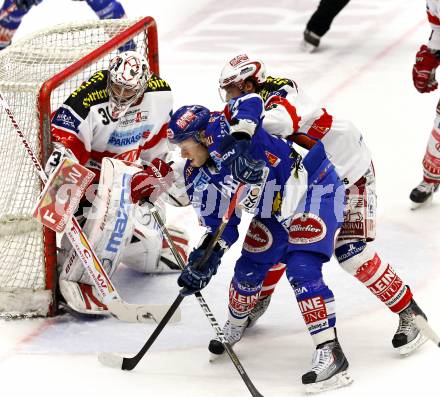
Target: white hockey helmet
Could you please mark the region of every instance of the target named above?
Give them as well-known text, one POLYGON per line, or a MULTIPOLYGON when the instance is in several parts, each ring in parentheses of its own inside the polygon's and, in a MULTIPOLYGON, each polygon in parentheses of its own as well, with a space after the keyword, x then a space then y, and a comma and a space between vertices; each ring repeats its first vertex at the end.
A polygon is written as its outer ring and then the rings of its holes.
POLYGON ((122 117, 131 105, 141 97, 146 89, 148 80, 151 76, 147 59, 141 54, 135 51, 126 51, 114 57, 110 62, 109 69, 109 73, 107 85, 109 96, 109 106, 112 117, 117 118, 122 117))
POLYGON ((245 54, 240 54, 231 59, 222 69, 219 81, 220 87, 222 89, 232 84, 236 85, 238 88, 242 89, 245 81, 249 79, 253 80, 256 85, 262 85, 266 80, 266 70, 263 62, 259 60, 250 58, 245 54))

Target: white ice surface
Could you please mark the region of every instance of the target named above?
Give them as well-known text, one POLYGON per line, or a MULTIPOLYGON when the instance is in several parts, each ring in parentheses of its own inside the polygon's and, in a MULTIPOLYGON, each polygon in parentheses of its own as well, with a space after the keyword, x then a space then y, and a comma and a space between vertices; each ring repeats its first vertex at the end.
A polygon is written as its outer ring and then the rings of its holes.
MULTIPOLYGON (((292 77, 315 99, 323 102, 332 113, 348 118, 361 128, 374 156, 379 198, 377 247, 411 287, 419 304, 427 314, 433 327, 440 331, 439 292, 440 195, 428 209, 409 211, 408 193, 421 180, 421 161, 434 117, 438 94, 422 95, 417 93, 411 82, 411 69, 418 46, 427 41, 429 33, 423 1, 403 0, 353 0, 339 16, 316 54, 301 54, 298 49, 303 27, 318 1, 303 0, 255 1, 154 1, 122 0, 128 15, 151 15, 158 21, 161 74, 173 87, 176 108, 185 104, 200 103, 215 109, 222 107, 216 91, 218 75, 226 59, 244 50, 264 59, 271 75, 292 77)), ((81 321, 66 315, 56 318, 0 323, 0 396, 29 396, 37 393, 48 396, 100 395, 111 396, 231 396, 248 395, 243 382, 227 358, 210 365, 207 344, 213 333, 195 298, 189 297, 182 303, 183 321, 165 329, 139 366, 131 373, 104 367, 97 360, 97 352, 135 353, 154 329, 153 325, 124 324, 113 319, 81 321)), ((350 387, 326 393, 327 396, 437 396, 440 350, 429 342, 411 357, 402 358, 392 349, 391 340, 398 320, 361 285, 332 261, 325 266, 326 279, 336 296, 338 333, 355 381, 350 387)), ((268 312, 235 348, 243 365, 262 394, 273 397, 294 396, 303 394, 300 377, 309 367, 314 347, 305 329, 290 286, 284 278, 278 287, 268 312)), ((175 275, 138 277, 127 269, 120 269, 116 282, 122 294, 129 302, 171 303, 176 295, 175 275)), ((65 22, 95 16, 85 3, 66 0, 46 0, 26 16, 17 37, 46 26, 47 21, 65 22)), ((226 320, 227 289, 238 245, 228 253, 218 274, 203 294, 220 323, 226 320)), ((192 211, 174 210, 169 220, 182 219, 194 229, 194 241, 200 232, 192 211)))

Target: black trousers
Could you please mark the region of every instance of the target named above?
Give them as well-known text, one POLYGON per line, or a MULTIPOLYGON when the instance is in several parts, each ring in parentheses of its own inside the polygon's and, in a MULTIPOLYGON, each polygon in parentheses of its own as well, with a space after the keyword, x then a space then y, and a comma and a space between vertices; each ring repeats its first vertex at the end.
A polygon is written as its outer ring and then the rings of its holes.
POLYGON ((306 29, 311 31, 319 36, 323 36, 330 28, 331 24, 333 20, 340 11, 348 4, 350 0, 321 0, 316 11, 312 15, 306 26, 306 29))

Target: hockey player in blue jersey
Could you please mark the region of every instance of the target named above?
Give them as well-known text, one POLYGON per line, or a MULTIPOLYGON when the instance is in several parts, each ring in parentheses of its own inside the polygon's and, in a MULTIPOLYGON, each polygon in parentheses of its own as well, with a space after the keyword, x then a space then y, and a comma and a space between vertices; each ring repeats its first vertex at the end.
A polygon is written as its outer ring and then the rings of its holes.
MULTIPOLYGON (((42 2, 44 0, 5 0, 0 10, 0 50, 3 49, 9 45, 16 31, 20 25, 23 17, 27 14, 32 7, 42 2)), ((118 19, 126 17, 125 12, 120 2, 115 0, 73 0, 76 1, 85 1, 92 9, 100 19, 118 19)), ((134 42, 129 42, 120 51, 134 50, 134 42)))
MULTIPOLYGON (((238 238, 239 213, 232 217, 214 251, 203 268, 197 271, 192 265, 201 257, 219 223, 222 211, 239 181, 257 184, 262 178, 262 161, 269 172, 243 246, 242 253, 235 266, 234 275, 230 285, 229 316, 223 330, 230 344, 238 343, 247 324, 249 314, 257 301, 266 272, 281 259, 287 264, 287 276, 293 288, 304 319, 316 345, 314 367, 301 378, 309 391, 340 387, 352 382, 347 372, 348 363, 337 339, 335 325, 334 295, 322 279, 322 265, 330 259, 334 249, 334 240, 343 218, 344 188, 320 142, 309 152, 294 144, 270 135, 260 126, 262 102, 257 95, 242 96, 229 104, 229 114, 210 114, 208 109, 197 105, 182 107, 171 118, 168 131, 170 141, 180 147, 182 157, 187 160, 182 174, 190 201, 198 212, 201 223, 207 227, 207 232, 196 249, 190 254, 187 266, 178 279, 178 283, 186 294, 191 294, 205 287, 216 272, 224 253, 238 238), (237 112, 245 116, 240 126, 235 125, 233 116, 237 112), (250 124, 256 125, 250 137, 250 124)), ((208 347, 212 353, 222 354, 222 345, 214 339, 208 347)))

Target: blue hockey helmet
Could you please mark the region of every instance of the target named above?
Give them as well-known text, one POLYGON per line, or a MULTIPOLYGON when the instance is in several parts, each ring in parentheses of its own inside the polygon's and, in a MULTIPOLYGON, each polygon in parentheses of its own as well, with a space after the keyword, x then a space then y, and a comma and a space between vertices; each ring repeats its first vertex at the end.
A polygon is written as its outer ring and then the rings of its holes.
POLYGON ((208 108, 200 105, 192 105, 188 106, 184 106, 180 108, 175 112, 173 114, 170 119, 167 131, 167 137, 172 144, 177 144, 189 138, 193 138, 200 143, 200 138, 199 136, 201 131, 205 130, 206 127, 210 118, 210 112, 208 108))

